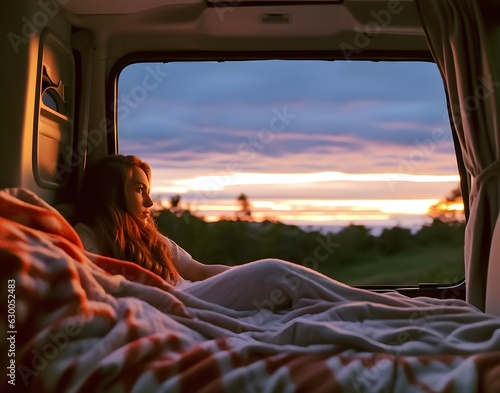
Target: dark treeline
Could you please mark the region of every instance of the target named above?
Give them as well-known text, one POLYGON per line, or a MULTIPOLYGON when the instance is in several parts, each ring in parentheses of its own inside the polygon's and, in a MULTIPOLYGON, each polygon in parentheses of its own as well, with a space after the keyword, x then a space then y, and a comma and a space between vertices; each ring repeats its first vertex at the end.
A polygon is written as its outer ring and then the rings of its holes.
MULTIPOLYGON (((191 254, 194 259, 207 263, 219 263, 231 265, 237 265, 264 258, 279 258, 309 267, 333 277, 339 272, 353 266, 385 260, 397 261, 398 256, 426 255, 426 259, 433 259, 429 263, 438 263, 446 250, 458 250, 457 256, 463 250, 464 232, 464 224, 448 224, 436 219, 429 225, 423 227, 414 234, 409 229, 398 227, 384 229, 379 236, 372 235, 368 227, 357 225, 350 225, 335 233, 324 234, 318 231, 307 231, 295 226, 272 221, 254 222, 241 220, 233 221, 223 221, 208 223, 186 211, 179 215, 174 214, 168 210, 162 210, 156 218, 159 229, 191 254), (430 256, 424 252, 430 249, 435 252, 430 256)), ((385 267, 394 270, 394 267, 385 267)))

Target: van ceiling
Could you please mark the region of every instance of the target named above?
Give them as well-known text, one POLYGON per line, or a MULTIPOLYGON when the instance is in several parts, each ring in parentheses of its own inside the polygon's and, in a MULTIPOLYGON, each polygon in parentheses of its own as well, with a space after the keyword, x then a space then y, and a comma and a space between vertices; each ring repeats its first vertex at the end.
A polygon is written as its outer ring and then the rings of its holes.
POLYGON ((217 0, 129 0, 113 1, 91 0, 72 0, 62 5, 71 23, 77 28, 88 30, 100 38, 99 42, 106 42, 106 56, 122 56, 129 53, 179 50, 228 51, 293 51, 297 52, 326 51, 336 52, 338 58, 370 57, 374 53, 382 51, 388 53, 420 52, 428 54, 428 47, 417 10, 413 0, 363 0, 311 1, 281 0, 269 2, 258 0, 221 1, 217 0))

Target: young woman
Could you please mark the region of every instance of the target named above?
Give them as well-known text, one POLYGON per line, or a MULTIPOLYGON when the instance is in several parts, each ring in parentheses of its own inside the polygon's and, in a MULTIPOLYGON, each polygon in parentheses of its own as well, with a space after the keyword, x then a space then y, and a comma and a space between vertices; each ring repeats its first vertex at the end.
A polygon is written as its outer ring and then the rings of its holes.
POLYGON ((102 159, 87 169, 76 206, 77 222, 75 228, 81 238, 86 250, 108 256, 134 262, 154 272, 182 290, 179 296, 184 292, 203 300, 236 310, 265 310, 273 312, 306 304, 315 304, 316 300, 343 301, 352 293, 361 291, 342 284, 303 266, 276 259, 268 259, 252 262, 236 267, 221 265, 206 265, 194 260, 187 252, 159 232, 151 215, 150 209, 153 203, 150 197, 151 170, 148 164, 134 156, 112 155, 102 159))
POLYGON ((151 170, 149 165, 135 156, 112 155, 104 158, 87 168, 76 206, 77 223, 75 229, 81 238, 86 250, 103 255, 134 262, 154 272, 176 286, 185 280, 199 281, 215 275, 231 268, 224 265, 206 265, 196 261, 173 241, 160 233, 151 215, 152 200, 150 196, 151 170))

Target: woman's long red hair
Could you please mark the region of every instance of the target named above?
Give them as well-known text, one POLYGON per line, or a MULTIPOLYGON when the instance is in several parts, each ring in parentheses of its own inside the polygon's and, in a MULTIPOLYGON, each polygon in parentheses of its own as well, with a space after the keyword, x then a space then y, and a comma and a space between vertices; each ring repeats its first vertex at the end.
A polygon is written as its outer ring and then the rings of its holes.
POLYGON ((138 225, 126 208, 125 185, 130 172, 134 166, 144 171, 151 184, 151 168, 147 163, 135 156, 111 155, 100 160, 86 169, 84 178, 76 207, 77 221, 87 225, 94 231, 99 248, 104 255, 120 259, 134 262, 157 274, 172 283, 178 282, 180 278, 172 259, 172 251, 169 243, 160 233, 153 218, 149 217, 146 226, 142 227, 138 225))

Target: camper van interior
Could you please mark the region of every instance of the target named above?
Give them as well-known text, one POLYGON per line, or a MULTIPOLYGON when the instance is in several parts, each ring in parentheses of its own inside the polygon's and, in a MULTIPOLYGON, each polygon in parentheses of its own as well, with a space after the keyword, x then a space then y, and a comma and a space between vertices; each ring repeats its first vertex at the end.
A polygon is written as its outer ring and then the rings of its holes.
MULTIPOLYGON (((0 256, 2 283, 2 391, 55 392, 500 392, 500 6, 496 0, 121 0, 20 0, 1 3, 2 130, 0 134, 0 256), (115 155, 137 155, 152 166, 153 178, 142 168, 140 194, 150 222, 154 221, 172 261, 181 254, 212 266, 229 267, 206 279, 180 285, 133 259, 90 249, 75 225, 82 214, 77 205, 85 174, 92 165, 115 155)), ((95 185, 93 200, 104 203, 111 194, 95 185)), ((124 238, 110 236, 117 245, 124 238)))

